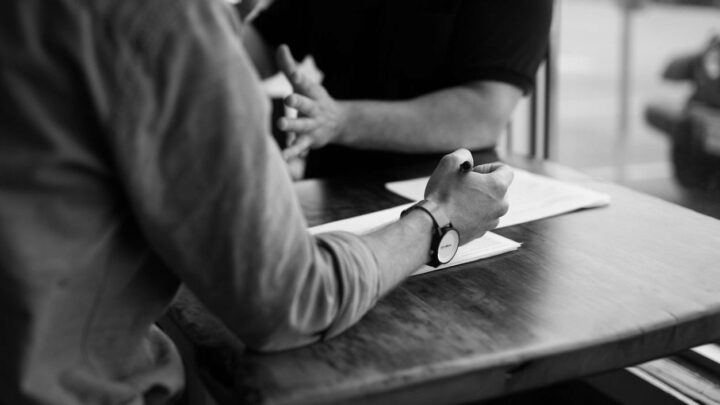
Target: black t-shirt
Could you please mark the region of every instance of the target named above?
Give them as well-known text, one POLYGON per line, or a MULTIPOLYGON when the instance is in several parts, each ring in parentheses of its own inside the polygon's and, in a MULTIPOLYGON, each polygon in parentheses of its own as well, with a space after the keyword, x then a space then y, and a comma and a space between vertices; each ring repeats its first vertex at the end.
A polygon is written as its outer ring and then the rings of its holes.
MULTIPOLYGON (((517 87, 526 93, 532 90, 535 73, 545 54, 552 12, 552 0, 366 0, 353 2, 338 0, 276 0, 253 24, 270 45, 288 44, 297 60, 311 53, 324 76, 323 85, 335 99, 403 100, 455 85, 480 80, 502 81, 517 87)), ((328 166, 337 174, 338 167, 371 162, 389 169, 412 158, 403 154, 356 151, 337 146, 329 146, 310 153, 307 172, 309 177, 329 175, 328 166)))

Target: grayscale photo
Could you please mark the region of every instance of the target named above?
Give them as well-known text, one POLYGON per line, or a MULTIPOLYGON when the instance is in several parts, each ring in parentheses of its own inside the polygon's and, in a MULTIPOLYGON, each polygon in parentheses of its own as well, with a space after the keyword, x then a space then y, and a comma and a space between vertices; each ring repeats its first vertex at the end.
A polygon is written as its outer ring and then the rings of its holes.
POLYGON ((0 405, 655 405, 720 404, 720 0, 6 0, 0 3, 0 378, 0 405))

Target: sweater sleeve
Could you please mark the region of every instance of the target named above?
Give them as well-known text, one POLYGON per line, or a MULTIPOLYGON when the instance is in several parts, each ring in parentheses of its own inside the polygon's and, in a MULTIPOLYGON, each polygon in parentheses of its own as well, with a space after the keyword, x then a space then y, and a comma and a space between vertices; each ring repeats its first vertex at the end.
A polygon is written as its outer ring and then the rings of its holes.
POLYGON ((377 300, 383 281, 373 253, 358 236, 340 233, 310 236, 282 158, 269 135, 269 106, 258 85, 258 79, 237 39, 237 25, 224 1, 168 1, 160 19, 150 13, 146 20, 115 27, 118 54, 123 56, 115 67, 121 81, 113 110, 111 149, 133 212, 154 252, 182 279, 189 289, 247 345, 257 350, 277 350, 302 345, 336 335, 355 323, 377 300))

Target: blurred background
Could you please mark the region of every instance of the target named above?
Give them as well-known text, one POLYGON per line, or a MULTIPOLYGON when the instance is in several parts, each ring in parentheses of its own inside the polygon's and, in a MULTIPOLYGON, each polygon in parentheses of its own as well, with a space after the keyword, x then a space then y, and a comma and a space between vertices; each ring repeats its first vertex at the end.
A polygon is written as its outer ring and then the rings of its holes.
MULTIPOLYGON (((720 219, 720 0, 675 1, 647 0, 556 0, 554 50, 551 54, 555 61, 551 90, 551 115, 549 159, 575 168, 594 177, 615 182, 720 219)), ((597 376, 552 392, 550 398, 559 403, 629 404, 642 403, 678 404, 697 403, 720 403, 720 346, 711 344, 623 371, 597 376)))
MULTIPOLYGON (((577 168, 596 177, 616 181, 636 189, 720 218, 720 193, 716 184, 687 185, 679 181, 672 157, 673 137, 648 124, 645 111, 652 105, 663 104, 681 111, 697 89, 692 80, 669 81, 663 78, 663 73, 670 62, 682 55, 699 54, 707 47, 713 35, 720 35, 720 1, 557 0, 555 25, 556 77, 554 87, 555 122, 550 153, 551 160, 577 168)), ((705 165, 704 155, 690 155, 682 165, 705 165)), ((720 109, 710 109, 710 120, 720 116, 720 109)), ((720 96, 720 79, 710 84, 720 96)), ((711 165, 716 164, 713 151, 708 157, 711 165)), ((720 127, 714 127, 715 134, 720 140, 720 127)), ((677 136, 698 136, 681 133, 677 136)))

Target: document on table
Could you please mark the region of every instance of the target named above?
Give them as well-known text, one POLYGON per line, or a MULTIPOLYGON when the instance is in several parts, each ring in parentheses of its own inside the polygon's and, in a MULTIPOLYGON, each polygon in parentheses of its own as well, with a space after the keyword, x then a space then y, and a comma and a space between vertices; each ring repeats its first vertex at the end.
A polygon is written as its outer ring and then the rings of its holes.
MULTIPOLYGON (((587 208, 593 208, 608 205, 610 201, 609 195, 591 190, 572 183, 566 182, 535 174, 519 169, 513 169, 515 176, 507 194, 507 198, 510 207, 508 213, 500 219, 499 228, 515 225, 587 208)), ((425 177, 411 180, 387 183, 386 187, 391 191, 412 200, 420 200, 424 198, 424 190, 429 178, 425 177)))
MULTIPOLYGON (((512 240, 488 231, 486 234, 460 247, 452 261, 436 268, 429 266, 422 266, 412 275, 417 275, 432 271, 454 266, 501 254, 518 249, 520 244, 512 240)), ((364 234, 388 224, 398 219, 401 211, 413 204, 406 204, 401 206, 375 212, 329 223, 310 228, 310 232, 314 234, 332 231, 346 231, 358 234, 364 234)))
MULTIPOLYGON (((610 204, 609 195, 584 188, 574 184, 531 173, 520 169, 514 169, 515 177, 507 195, 510 206, 508 213, 500 219, 499 228, 518 224, 561 214, 585 208, 601 207, 610 204)), ((310 229, 312 233, 335 231, 346 231, 358 234, 365 234, 386 225, 399 218, 401 212, 413 203, 403 205, 317 226, 310 229)), ((451 262, 437 269, 449 267, 489 257, 518 249, 522 245, 510 239, 488 232, 482 237, 463 245, 451 262)), ((424 198, 424 191, 428 177, 390 183, 385 186, 390 190, 409 199, 416 201, 424 198)), ((424 266, 413 274, 421 274, 436 269, 428 266, 424 266)))

